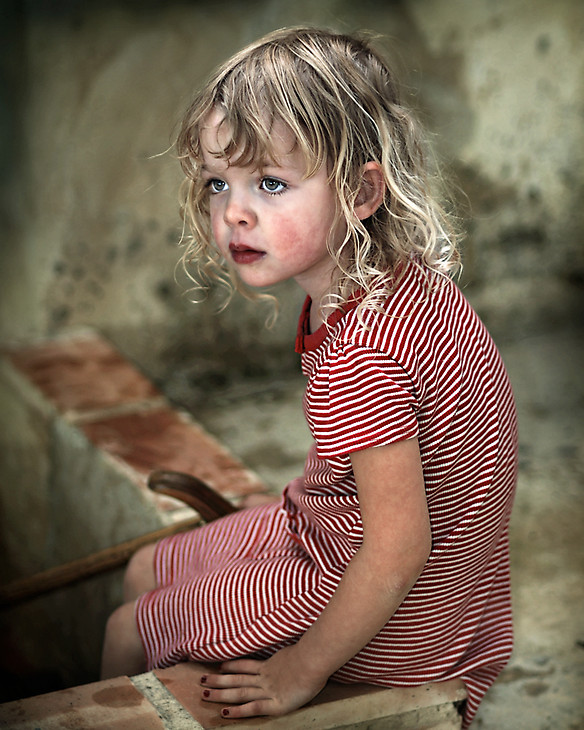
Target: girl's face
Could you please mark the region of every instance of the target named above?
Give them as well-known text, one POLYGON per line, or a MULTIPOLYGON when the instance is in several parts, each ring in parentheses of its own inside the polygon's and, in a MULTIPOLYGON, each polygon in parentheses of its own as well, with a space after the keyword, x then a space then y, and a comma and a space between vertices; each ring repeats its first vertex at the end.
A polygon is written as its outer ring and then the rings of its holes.
POLYGON ((282 123, 275 124, 271 134, 278 162, 268 161, 261 170, 253 165, 238 166, 236 156, 228 161, 214 156, 230 141, 229 129, 219 125, 224 115, 216 109, 210 115, 200 135, 203 154, 203 178, 208 191, 212 230, 218 250, 248 286, 265 287, 293 278, 316 303, 329 290, 335 265, 327 249, 327 239, 333 248, 342 240, 342 226, 336 223, 336 195, 328 182, 326 168, 322 168, 310 178, 305 178, 306 162, 289 129, 282 123))

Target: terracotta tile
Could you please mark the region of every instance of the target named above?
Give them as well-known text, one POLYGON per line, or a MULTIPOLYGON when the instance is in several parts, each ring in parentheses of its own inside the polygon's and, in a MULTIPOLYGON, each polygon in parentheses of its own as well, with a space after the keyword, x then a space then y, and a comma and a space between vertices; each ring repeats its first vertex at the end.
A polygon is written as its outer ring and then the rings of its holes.
POLYGON ((44 730, 163 730, 164 727, 155 709, 132 684, 128 677, 119 677, 114 679, 73 688, 0 705, 0 727, 12 730, 32 730, 40 728, 44 730))
POLYGON ((190 715, 206 729, 225 727, 230 721, 222 718, 220 714, 221 706, 202 701, 200 678, 211 670, 212 666, 189 662, 180 664, 164 669, 155 669, 154 673, 190 715))
POLYGON ((74 411, 81 412, 140 402, 160 397, 160 393, 149 380, 131 365, 111 344, 97 335, 77 338, 55 340, 6 353, 13 364, 62 412, 74 411))
MULTIPOLYGON (((212 666, 195 663, 183 663, 167 669, 155 670, 155 674, 181 704, 206 730, 231 727, 241 730, 258 730, 263 727, 273 730, 305 730, 308 726, 321 729, 340 727, 367 727, 380 718, 396 718, 401 714, 420 710, 450 706, 456 726, 460 727, 460 719, 452 706, 453 702, 462 700, 467 696, 463 684, 460 680, 424 685, 420 687, 388 689, 364 685, 342 685, 332 682, 308 705, 288 715, 277 718, 254 718, 236 721, 222 718, 220 712, 222 706, 204 702, 201 697, 200 677, 212 670, 212 666)), ((437 709, 437 716, 443 714, 437 709)))
POLYGON ((167 469, 189 473, 197 476, 223 495, 229 497, 237 497, 252 493, 266 491, 265 485, 238 460, 234 457, 217 441, 196 424, 169 407, 155 408, 124 415, 94 420, 79 425, 91 442, 113 456, 127 463, 140 474, 145 475, 156 469, 167 469))

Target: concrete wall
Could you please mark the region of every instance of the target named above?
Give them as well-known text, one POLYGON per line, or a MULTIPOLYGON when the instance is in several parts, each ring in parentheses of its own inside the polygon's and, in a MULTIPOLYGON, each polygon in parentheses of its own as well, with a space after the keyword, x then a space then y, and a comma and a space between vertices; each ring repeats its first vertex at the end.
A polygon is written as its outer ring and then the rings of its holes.
POLYGON ((464 283, 469 295, 498 338, 516 337, 536 328, 555 327, 574 318, 583 280, 584 45, 584 7, 580 0, 450 0, 386 2, 256 0, 252 2, 85 2, 5 2, 11 21, 4 23, 5 101, 3 112, 2 184, 5 201, 0 259, 0 339, 50 335, 83 325, 97 326, 150 375, 172 390, 190 382, 213 384, 228 367, 256 375, 296 365, 290 342, 302 296, 291 285, 280 287, 283 314, 272 333, 264 329, 265 310, 244 302, 215 317, 213 302, 197 306, 189 303, 184 276, 175 281, 180 225, 177 209, 178 165, 168 150, 175 125, 196 86, 218 62, 245 43, 275 27, 301 23, 323 24, 346 30, 373 29, 397 58, 413 101, 435 136, 436 151, 467 198, 461 212, 466 230, 464 283))
POLYGON ((0 691, 0 702, 89 681, 98 677, 106 617, 122 602, 122 563, 138 546, 119 545, 159 530, 175 530, 177 523, 196 520, 196 513, 183 502, 147 489, 147 476, 159 468, 196 474, 225 498, 235 501, 267 489, 261 479, 186 414, 171 406, 143 375, 103 339, 90 332, 74 337, 63 337, 0 355, 0 450, 0 691), (45 592, 48 576, 27 578, 60 565, 49 582, 55 590, 45 592), (105 562, 93 553, 117 546, 107 553, 105 562))

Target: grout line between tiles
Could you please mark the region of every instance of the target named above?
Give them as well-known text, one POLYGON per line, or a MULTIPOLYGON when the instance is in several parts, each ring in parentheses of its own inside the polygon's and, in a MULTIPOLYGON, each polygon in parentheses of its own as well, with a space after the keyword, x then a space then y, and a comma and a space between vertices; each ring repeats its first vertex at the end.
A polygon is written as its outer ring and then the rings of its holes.
POLYGON ((204 730, 203 726, 180 704, 172 694, 152 672, 138 675, 129 678, 135 687, 150 703, 156 710, 166 730, 204 730))
POLYGON ((175 410, 163 396, 159 396, 145 400, 137 401, 106 407, 82 411, 76 410, 69 410, 61 413, 66 420, 74 425, 83 425, 84 423, 102 420, 136 413, 145 412, 152 410, 157 410, 164 407, 175 410))

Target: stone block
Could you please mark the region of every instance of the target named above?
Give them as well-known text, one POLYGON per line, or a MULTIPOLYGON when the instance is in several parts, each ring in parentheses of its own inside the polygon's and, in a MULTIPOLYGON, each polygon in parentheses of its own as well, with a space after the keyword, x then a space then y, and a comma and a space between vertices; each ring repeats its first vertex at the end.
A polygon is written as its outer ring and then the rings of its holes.
POLYGON ((259 717, 237 720, 222 717, 220 713, 222 705, 202 701, 200 687, 200 677, 211 670, 210 666, 194 663, 182 663, 166 669, 158 669, 153 672, 180 703, 205 730, 231 727, 240 730, 304 730, 310 728, 324 730, 458 730, 463 722, 458 708, 467 695, 462 680, 453 680, 416 687, 391 689, 364 685, 345 685, 329 682, 323 691, 308 705, 282 717, 259 717))
POLYGON ((114 679, 86 685, 0 705, 0 727, 9 730, 102 730, 166 730, 156 710, 134 686, 127 677, 119 677, 114 679))

